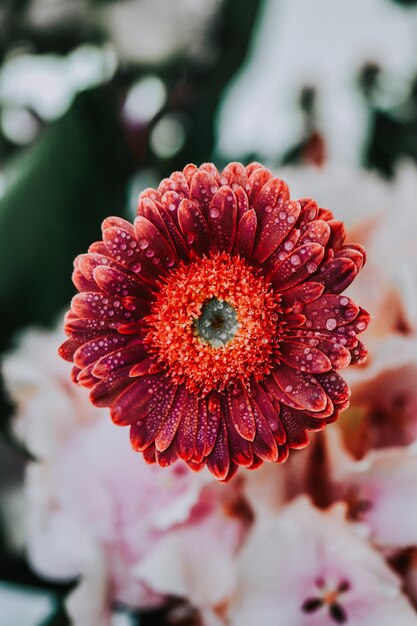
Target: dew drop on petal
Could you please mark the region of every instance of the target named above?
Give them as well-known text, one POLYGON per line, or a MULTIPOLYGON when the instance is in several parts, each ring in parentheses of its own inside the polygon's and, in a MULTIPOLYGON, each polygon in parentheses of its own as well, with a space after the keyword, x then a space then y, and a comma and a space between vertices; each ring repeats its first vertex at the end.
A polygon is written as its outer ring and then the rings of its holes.
POLYGON ((335 329, 337 325, 337 322, 335 318, 328 318, 326 322, 326 329, 330 331, 335 329))

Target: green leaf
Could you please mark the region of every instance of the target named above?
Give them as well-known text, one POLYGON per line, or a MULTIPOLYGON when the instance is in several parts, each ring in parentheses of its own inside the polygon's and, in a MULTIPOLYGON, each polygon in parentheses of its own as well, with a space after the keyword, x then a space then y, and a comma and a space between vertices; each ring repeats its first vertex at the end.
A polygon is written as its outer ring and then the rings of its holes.
POLYGON ((117 97, 114 86, 110 84, 79 95, 68 113, 51 127, 34 147, 27 152, 15 166, 18 174, 0 202, 0 306, 1 316, 0 347, 6 344, 12 332, 27 324, 50 323, 61 309, 66 306, 74 290, 70 279, 74 257, 87 249, 89 244, 100 237, 100 222, 108 215, 120 213, 124 202, 125 184, 133 168, 119 125, 117 97))

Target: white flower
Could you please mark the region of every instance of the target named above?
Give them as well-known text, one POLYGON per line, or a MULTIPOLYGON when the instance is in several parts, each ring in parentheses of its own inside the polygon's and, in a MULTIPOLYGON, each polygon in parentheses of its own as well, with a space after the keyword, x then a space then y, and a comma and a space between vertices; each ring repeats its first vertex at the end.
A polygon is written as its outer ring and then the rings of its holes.
POLYGON ((266 4, 253 46, 249 62, 230 89, 220 115, 219 144, 220 152, 233 157, 255 152, 265 158, 277 159, 302 136, 304 123, 298 103, 303 86, 311 87, 317 90, 317 116, 319 129, 324 135, 330 160, 336 159, 353 164, 359 163, 363 143, 366 139, 367 113, 365 102, 356 85, 361 70, 368 61, 382 67, 382 78, 388 91, 405 93, 404 86, 412 77, 417 67, 417 41, 415 36, 417 9, 409 7, 407 11, 389 0, 351 0, 347 2, 336 2, 332 0, 293 0, 285 2, 269 0, 266 4))

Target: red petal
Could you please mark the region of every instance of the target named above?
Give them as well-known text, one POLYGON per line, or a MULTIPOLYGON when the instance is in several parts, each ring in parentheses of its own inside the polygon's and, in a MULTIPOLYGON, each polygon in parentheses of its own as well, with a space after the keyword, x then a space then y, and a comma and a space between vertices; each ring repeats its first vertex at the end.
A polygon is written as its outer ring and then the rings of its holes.
POLYGON ((325 408, 327 401, 326 395, 323 389, 318 382, 317 379, 309 374, 294 370, 286 365, 280 364, 273 372, 273 377, 278 385, 293 402, 287 406, 294 406, 294 402, 300 408, 315 412, 321 411, 325 408))
POLYGON ((68 339, 59 347, 58 352, 59 356, 65 360, 72 363, 74 354, 80 346, 79 342, 72 339, 68 339))
POLYGON ((162 365, 156 362, 155 357, 151 356, 143 359, 139 362, 136 362, 131 369, 129 375, 132 378, 143 376, 149 374, 161 373, 164 369, 162 365))
POLYGON ((246 167, 249 178, 246 187, 248 193, 250 208, 255 207, 256 199, 260 191, 267 182, 269 180, 273 177, 271 171, 261 166, 254 168, 252 172, 249 171, 248 167, 246 167))
POLYGON ((341 376, 336 372, 333 371, 323 374, 316 375, 321 386, 331 399, 335 405, 345 404, 350 399, 350 390, 347 384, 341 376))
POLYGON ((276 462, 278 457, 278 447, 272 431, 257 404, 252 399, 252 405, 256 426, 256 435, 253 442, 253 450, 256 455, 265 461, 276 462))
POLYGON ((178 218, 181 230, 187 244, 200 256, 204 254, 208 254, 210 246, 209 233, 209 229, 207 223, 198 207, 190 200, 185 199, 181 203, 178 210, 178 218))
POLYGON ((236 384, 227 395, 227 401, 230 417, 238 433, 245 439, 249 441, 253 441, 256 431, 255 421, 249 397, 244 387, 239 384, 236 384))
POLYGON ((234 190, 236 198, 237 204, 237 216, 238 222, 244 214, 249 210, 249 200, 245 190, 241 187, 234 190))
POLYGON ((258 215, 262 218, 265 212, 269 213, 272 208, 283 205, 283 203, 288 201, 290 197, 288 187, 285 182, 278 178, 268 179, 259 192, 253 205, 258 215))
POLYGON ((204 171, 197 171, 191 180, 190 191, 190 197, 202 213, 207 220, 209 210, 213 197, 218 190, 218 183, 212 175, 204 171))
POLYGON ((120 322, 115 322, 108 320, 93 318, 88 319, 86 318, 66 318, 65 327, 65 333, 71 338, 80 343, 86 342, 95 338, 111 334, 114 330, 115 332, 120 325, 120 322))
POLYGON ((280 357, 286 364, 295 369, 300 369, 304 372, 315 373, 320 373, 328 371, 332 368, 332 364, 329 358, 319 349, 302 343, 286 340, 280 344, 280 357))
MULTIPOLYGON (((104 336, 98 339, 94 339, 79 346, 74 355, 74 362, 78 367, 82 368, 96 362, 101 358, 125 346, 129 342, 129 338, 114 334, 115 335, 104 336)), ((100 377, 98 373, 95 371, 96 376, 100 377)))
POLYGON ((161 452, 156 449, 156 459, 158 463, 161 467, 167 467, 171 465, 178 460, 178 456, 173 444, 169 448, 161 452))
POLYGON ((283 406, 281 412, 281 416, 287 436, 287 443, 290 448, 295 449, 303 449, 308 445, 309 441, 308 435, 306 431, 306 427, 303 423, 303 414, 286 406, 283 406))
POLYGON ((164 406, 168 398, 173 399, 172 385, 164 375, 158 374, 141 377, 138 379, 116 399, 111 408, 111 417, 115 423, 124 425, 131 424, 140 420, 155 407, 160 407, 164 406))
POLYGON ((209 173, 216 181, 218 183, 220 183, 220 175, 216 167, 213 163, 209 162, 207 162, 200 165, 199 170, 202 171, 209 173))
POLYGON ((363 343, 359 341, 358 344, 351 352, 352 357, 351 362, 352 365, 356 365, 364 363, 366 361, 368 354, 368 352, 366 348, 363 343))
POLYGON ((102 224, 102 229, 103 231, 109 228, 118 228, 130 234, 134 239, 134 232, 133 225, 129 222, 119 217, 112 216, 105 219, 102 224))
POLYGON ((331 235, 329 239, 328 246, 334 250, 339 250, 342 246, 346 237, 346 231, 344 223, 338 220, 331 219, 328 223, 330 227, 331 231, 331 235))
POLYGON ((217 439, 220 423, 222 416, 221 405, 219 396, 214 392, 209 395, 206 402, 207 410, 207 418, 208 422, 207 431, 207 437, 205 455, 208 456, 212 451, 217 439))
POLYGON ((98 381, 97 377, 94 376, 93 371, 93 365, 88 365, 88 366, 80 370, 77 376, 76 382, 81 385, 87 388, 93 387, 98 381))
POLYGON ((188 186, 190 186, 192 178, 198 171, 198 169, 195 164, 188 164, 184 167, 183 172, 183 174, 187 182, 188 186))
POLYGON ((162 396, 159 403, 154 403, 151 407, 141 419, 131 426, 130 432, 130 436, 133 447, 138 451, 142 451, 155 442, 156 435, 163 425, 170 410, 175 393, 175 387, 171 386, 163 397, 162 396))
POLYGON ((353 323, 346 326, 338 329, 339 333, 343 333, 343 329, 348 336, 352 332, 355 334, 359 334, 365 331, 371 321, 371 317, 369 313, 365 310, 359 307, 359 312, 353 323))
POLYGON ((338 327, 349 323, 356 318, 359 312, 359 306, 349 298, 335 294, 325 294, 310 304, 305 305, 303 312, 307 319, 306 325, 309 322, 314 329, 332 332, 338 327))
POLYGON ((102 265, 95 268, 93 274, 96 282, 101 289, 111 295, 121 298, 131 295, 143 300, 148 298, 150 293, 138 276, 133 273, 126 271, 121 271, 114 267, 104 266, 102 265))
POLYGON ((125 389, 131 384, 131 380, 129 377, 130 366, 113 373, 106 378, 98 382, 90 392, 90 400, 96 407, 109 407, 113 402, 121 393, 125 389))
MULTIPOLYGON (((169 209, 171 203, 166 203, 167 209, 162 205, 160 210, 165 224, 170 237, 171 242, 175 249, 179 258, 186 261, 189 260, 189 256, 188 249, 184 240, 180 232, 179 223, 177 228, 177 224, 169 209)), ((175 216, 178 221, 177 210, 175 216)))
POLYGON ((205 457, 206 451, 206 444, 208 436, 208 415, 206 403, 205 399, 200 399, 198 402, 198 424, 196 436, 195 448, 195 452, 193 460, 197 463, 201 463, 205 457))
POLYGON ((174 440, 174 447, 179 457, 186 461, 191 459, 195 450, 197 429, 198 425, 198 412, 197 395, 189 393, 186 401, 185 401, 180 423, 174 440))
POLYGON ((263 389, 258 383, 253 382, 252 386, 254 394, 254 398, 252 398, 252 403, 259 409, 266 421, 278 444, 282 444, 285 443, 286 435, 279 417, 280 410, 279 409, 279 403, 275 406, 271 400, 270 394, 263 389))
POLYGON ((228 440, 226 426, 224 418, 221 420, 215 445, 211 453, 207 459, 207 466, 210 472, 219 480, 225 480, 228 476, 230 465, 230 458, 228 440))
POLYGON ((351 260, 356 266, 359 272, 362 268, 364 263, 364 256, 363 249, 359 249, 359 250, 355 247, 348 245, 344 245, 342 249, 335 254, 335 258, 347 258, 351 260))
POLYGON ((259 221, 258 238, 252 257, 259 263, 261 263, 270 256, 293 228, 300 212, 300 206, 298 202, 290 201, 270 208, 270 213, 265 209, 262 214, 257 213, 259 221))
POLYGON ((248 177, 257 169, 265 169, 263 165, 258 162, 256 162, 254 161, 247 165, 246 168, 245 167, 248 177))
POLYGON ((265 377, 264 382, 270 394, 277 400, 281 403, 294 408, 299 409, 304 408, 296 400, 288 395, 284 392, 282 387, 278 384, 274 376, 265 377))
POLYGON ((356 276, 358 272, 357 267, 351 259, 341 257, 343 258, 332 259, 323 264, 314 279, 322 283, 327 291, 335 293, 341 293, 349 286, 356 276))
POLYGON ((316 271, 318 266, 322 260, 324 255, 324 249, 319 243, 309 243, 297 248, 278 265, 275 270, 270 279, 273 286, 277 291, 283 291, 300 283, 308 278, 316 271))
POLYGON ((318 243, 323 246, 327 245, 330 235, 330 228, 327 222, 320 220, 316 220, 311 222, 301 235, 299 243, 300 245, 313 242, 318 243))
POLYGON ((230 187, 224 186, 217 191, 213 198, 206 217, 210 233, 211 249, 215 251, 224 251, 228 253, 232 250, 236 231, 237 209, 236 197, 230 187))
POLYGON ((235 191, 238 186, 244 188, 246 184, 248 177, 245 167, 241 163, 235 162, 231 162, 226 166, 221 174, 220 181, 222 185, 227 185, 235 191))
POLYGON ((287 290, 282 295, 282 299, 281 301, 285 311, 295 308, 298 303, 305 304, 314 301, 323 294, 324 286, 317 282, 305 282, 287 290))
POLYGON ((87 292, 82 292, 74 296, 71 302, 71 307, 74 314, 81 318, 97 318, 106 321, 121 321, 126 322, 130 320, 132 316, 131 312, 125 310, 120 299, 116 297, 112 297, 106 294, 87 292))
MULTIPOLYGON (((139 252, 135 235, 130 230, 113 227, 108 227, 103 229, 103 240, 110 256, 116 261, 128 267, 133 265, 134 266, 140 262, 139 252)), ((128 225, 133 228, 131 224, 128 225)))
POLYGON ((346 367, 350 364, 351 356, 349 350, 338 342, 337 337, 333 337, 331 340, 317 333, 317 336, 312 337, 309 339, 303 336, 286 337, 289 340, 298 341, 306 346, 312 346, 317 348, 329 358, 334 369, 341 369, 346 367), (336 339, 334 342, 333 338, 336 339))
POLYGON ((268 278, 274 272, 276 268, 289 254, 293 250, 298 246, 298 242, 300 235, 300 230, 297 228, 293 228, 279 245, 277 248, 266 260, 263 265, 265 274, 268 278))
POLYGON ((297 225, 303 231, 308 228, 310 223, 318 218, 319 208, 316 202, 310 198, 305 198, 299 200, 301 207, 301 211, 297 225))
POLYGON ((155 447, 153 444, 147 447, 143 452, 143 457, 147 464, 155 464, 156 462, 156 452, 155 447))
POLYGON ((252 209, 243 214, 238 224, 235 243, 234 246, 234 252, 245 258, 249 258, 251 255, 253 250, 257 227, 257 217, 255 211, 252 209))
POLYGON ((100 242, 95 242, 89 246, 88 251, 88 253, 103 255, 108 255, 108 251, 105 245, 102 241, 98 241, 100 242))
POLYGON ((158 433, 155 440, 156 449, 160 452, 165 451, 171 444, 175 436, 183 414, 188 395, 186 388, 183 386, 179 386, 176 391, 176 395, 173 402, 166 420, 161 429, 158 433))
POLYGON ((72 277, 72 281, 77 290, 81 292, 86 292, 99 291, 99 290, 95 282, 87 279, 84 275, 79 268, 76 267, 73 272, 72 277))
POLYGON ((238 434, 234 427, 229 414, 229 408, 225 402, 225 419, 227 430, 230 455, 230 460, 238 465, 246 467, 250 467, 253 463, 252 443, 244 439, 238 434))
POLYGON ((157 265, 157 270, 159 274, 163 268, 166 272, 176 264, 176 256, 172 247, 155 226, 147 219, 139 215, 135 220, 134 226, 140 252, 140 256, 157 265))
POLYGON ((170 177, 162 180, 158 187, 158 191, 162 197, 166 192, 170 191, 174 191, 184 197, 189 197, 189 186, 185 175, 181 171, 177 171, 172 173, 170 177))

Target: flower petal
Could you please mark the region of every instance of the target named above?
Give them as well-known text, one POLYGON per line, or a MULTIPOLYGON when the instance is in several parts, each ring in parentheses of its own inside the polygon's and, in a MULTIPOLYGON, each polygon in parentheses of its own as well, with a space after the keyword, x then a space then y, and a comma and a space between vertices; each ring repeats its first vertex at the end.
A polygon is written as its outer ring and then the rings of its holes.
POLYGON ((190 200, 184 199, 179 206, 178 213, 179 226, 187 244, 200 256, 204 254, 208 254, 210 246, 209 231, 207 223, 198 207, 190 200))
POLYGON ((327 402, 326 394, 316 378, 309 374, 294 370, 286 365, 280 364, 273 372, 273 376, 276 382, 279 386, 292 401, 288 406, 298 405, 298 407, 315 412, 323 410, 327 402))
POLYGON ((329 358, 320 349, 298 342, 287 340, 280 344, 280 357, 286 364, 295 369, 311 373, 320 373, 328 371, 332 368, 332 364, 329 358))
POLYGON ((210 471, 217 479, 222 481, 226 479, 228 476, 230 465, 230 454, 226 426, 225 421, 223 416, 220 423, 217 437, 215 445, 207 460, 207 466, 210 471))
POLYGON ((237 205, 235 194, 230 187, 222 186, 213 197, 206 218, 210 233, 211 250, 229 253, 232 249, 236 233, 237 205))
POLYGON ((246 440, 253 441, 256 431, 255 421, 250 401, 248 394, 242 385, 236 384, 227 395, 227 405, 231 419, 238 433, 246 440))
POLYGON ((136 423, 143 418, 155 407, 161 407, 165 406, 168 398, 172 399, 172 385, 165 375, 161 374, 154 374, 141 377, 132 384, 122 393, 113 404, 111 408, 111 417, 115 423, 124 425, 136 423))
POLYGON ((341 257, 341 258, 332 259, 322 264, 318 273, 312 278, 323 284, 326 290, 333 293, 341 293, 349 286, 356 276, 358 272, 357 266, 355 264, 351 259, 341 257))
POLYGON ((244 213, 240 219, 237 227, 236 238, 233 251, 244 258, 250 258, 253 250, 257 227, 257 217, 255 211, 252 209, 244 213))
POLYGON ((180 423, 187 399, 187 392, 184 386, 179 386, 176 390, 176 394, 166 420, 157 434, 155 440, 155 444, 157 451, 164 452, 171 444, 175 436, 180 423))
POLYGON ((186 461, 190 460, 192 458, 195 451, 198 422, 198 410, 197 395, 188 392, 187 398, 184 402, 184 407, 182 413, 181 420, 176 433, 174 441, 174 447, 179 457, 186 461))
POLYGON ((252 256, 256 262, 261 263, 269 257, 292 229, 300 213, 300 206, 298 202, 294 201, 289 201, 270 208, 269 212, 265 210, 262 214, 258 214, 259 224, 259 228, 258 239, 252 256))
MULTIPOLYGON (((104 336, 98 339, 94 339, 79 346, 73 356, 73 361, 78 367, 82 368, 97 362, 100 358, 124 347, 129 341, 129 337, 114 334, 112 335, 104 336)), ((95 371, 96 376, 100 377, 100 375, 95 371)))
POLYGON ((270 279, 273 286, 278 292, 283 291, 300 283, 310 277, 316 271, 324 256, 324 249, 319 243, 309 243, 297 248, 278 265, 276 267, 270 279))

